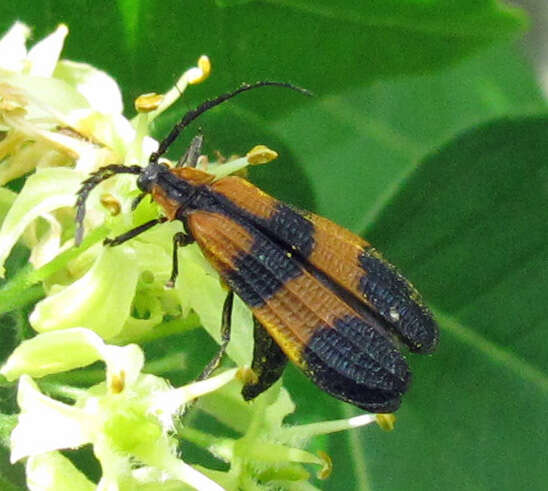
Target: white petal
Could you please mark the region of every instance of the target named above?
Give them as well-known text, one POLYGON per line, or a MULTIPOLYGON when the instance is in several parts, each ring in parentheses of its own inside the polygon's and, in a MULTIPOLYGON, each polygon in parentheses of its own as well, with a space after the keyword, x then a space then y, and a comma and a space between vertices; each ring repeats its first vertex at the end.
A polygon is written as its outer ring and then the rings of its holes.
POLYGON ((3 264, 13 246, 30 223, 43 214, 62 207, 69 207, 74 205, 76 194, 82 179, 82 175, 74 170, 65 168, 49 168, 40 171, 28 178, 25 185, 7 214, 0 229, 0 277, 3 276, 4 269, 3 264))
POLYGON ((201 381, 191 383, 176 389, 170 389, 156 392, 151 394, 150 411, 161 421, 164 428, 169 428, 172 424, 174 415, 189 401, 218 389, 235 379, 238 369, 234 368, 226 371, 220 374, 201 381))
POLYGON ((7 70, 14 71, 19 71, 23 69, 27 53, 25 43, 30 34, 30 29, 24 24, 20 22, 16 22, 4 36, 0 40, 0 67, 7 70))
POLYGON ((35 44, 28 53, 27 59, 30 63, 30 74, 34 76, 47 77, 51 77, 58 61, 62 50, 65 38, 68 33, 68 29, 65 24, 60 24, 55 31, 39 42, 35 44))
POLYGON ((174 458, 170 467, 164 467, 177 478, 183 482, 192 486, 197 490, 204 491, 225 491, 224 488, 210 479, 205 475, 201 473, 189 465, 182 461, 174 458))
POLYGON ((11 435, 11 462, 14 463, 22 458, 60 449, 76 448, 90 441, 90 433, 94 430, 90 426, 84 413, 81 409, 73 407, 50 398, 41 393, 30 377, 23 375, 19 382, 17 401, 22 411, 19 417, 17 425, 11 435))
POLYGON ((24 341, 16 348, 0 371, 3 376, 10 381, 14 380, 24 374, 37 378, 43 376, 86 366, 102 358, 100 353, 104 348, 104 343, 100 337, 91 330, 80 328, 61 330, 37 335, 33 338, 24 341))
POLYGON ((49 296, 37 304, 29 319, 33 328, 40 332, 83 326, 93 330, 105 339, 111 338, 119 333, 130 314, 131 304, 134 297, 139 272, 135 265, 135 259, 128 248, 122 246, 114 248, 103 248, 91 269, 82 277, 68 286, 49 296))
POLYGON ((121 347, 112 345, 104 345, 101 350, 101 354, 107 366, 107 386, 112 389, 116 379, 125 386, 133 385, 136 381, 144 364, 144 356, 143 352, 139 346, 134 344, 121 347))
POLYGON ((67 115, 72 111, 80 109, 89 109, 89 104, 83 95, 62 80, 51 78, 35 77, 19 73, 6 72, 1 74, 3 81, 15 92, 23 95, 26 102, 25 108, 27 112, 25 116, 26 120, 40 122, 40 127, 53 129, 59 125, 67 125, 68 119, 67 115))
POLYGON ((48 222, 49 228, 41 238, 39 242, 32 247, 31 254, 29 261, 36 270, 50 261, 59 254, 60 250, 61 242, 62 227, 58 220, 50 213, 46 213, 42 215, 43 219, 48 222))
POLYGON ((57 491, 63 489, 69 489, 72 491, 91 491, 95 490, 95 484, 88 480, 87 477, 74 466, 71 461, 58 452, 51 452, 28 458, 26 465, 26 472, 27 486, 30 491, 57 491))
POLYGON ((100 112, 108 114, 121 114, 123 110, 123 103, 120 90, 115 80, 106 73, 88 64, 65 60, 61 60, 55 72, 55 77, 64 80, 77 89, 86 98, 93 109, 100 112))

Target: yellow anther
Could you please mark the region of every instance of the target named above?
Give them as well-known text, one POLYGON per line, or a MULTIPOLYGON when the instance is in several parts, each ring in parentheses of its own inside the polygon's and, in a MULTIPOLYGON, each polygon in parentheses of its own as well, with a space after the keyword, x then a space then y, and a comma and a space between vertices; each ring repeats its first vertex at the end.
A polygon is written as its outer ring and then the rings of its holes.
POLYGON ((100 198, 101 203, 109 212, 113 216, 118 215, 121 211, 121 206, 119 201, 111 194, 103 194, 100 198))
POLYGON ((139 112, 145 113, 153 111, 157 109, 163 101, 164 97, 163 95, 155 93, 148 93, 140 96, 135 100, 135 109, 139 112))
POLYGON ((196 68, 190 69, 187 73, 187 80, 189 84, 197 84, 202 82, 208 78, 211 72, 211 63, 209 57, 206 55, 202 55, 198 60, 196 68))
POLYGON ((248 162, 252 165, 258 165, 267 163, 277 158, 278 157, 278 153, 264 145, 255 145, 246 155, 248 162))
POLYGON ((110 382, 110 387, 111 391, 113 394, 117 394, 121 393, 124 389, 125 385, 125 373, 126 372, 122 371, 118 374, 113 376, 110 382))
POLYGON ((376 417, 377 424, 383 429, 387 431, 390 431, 394 429, 395 422, 396 420, 396 416, 392 413, 389 413, 385 414, 377 414, 376 417))
POLYGON ((321 470, 317 474, 318 479, 324 480, 328 478, 332 472, 333 466, 332 461, 329 455, 325 452, 319 449, 317 452, 318 457, 323 461, 323 466, 321 470))
POLYGON ((257 375, 251 368, 247 367, 240 367, 235 375, 237 379, 244 384, 248 384, 255 385, 259 380, 257 375))

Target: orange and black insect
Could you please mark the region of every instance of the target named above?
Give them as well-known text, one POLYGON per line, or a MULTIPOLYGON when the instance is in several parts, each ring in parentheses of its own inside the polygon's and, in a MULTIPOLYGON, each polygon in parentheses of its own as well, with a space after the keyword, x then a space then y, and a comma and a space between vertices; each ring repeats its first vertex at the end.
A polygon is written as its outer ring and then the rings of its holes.
POLYGON ((402 342, 414 353, 431 353, 438 343, 438 330, 431 314, 412 285, 366 241, 323 217, 294 208, 271 197, 243 178, 232 176, 215 180, 215 176, 195 168, 201 145, 201 137, 196 137, 176 167, 172 168, 158 161, 184 128, 202 113, 242 92, 264 86, 274 85, 307 92, 289 84, 265 81, 247 85, 208 101, 188 112, 159 145, 158 150, 151 155, 147 167, 112 165, 101 168, 85 181, 78 193, 76 244, 82 240, 86 198, 94 187, 115 174, 126 173, 138 175, 137 185, 144 195, 149 194, 164 209, 164 215, 105 243, 113 246, 130 239, 159 223, 169 220, 183 221, 185 232, 174 235, 173 283, 178 273, 177 248, 195 241, 230 289, 223 308, 222 324, 223 342, 219 353, 202 373, 205 378, 218 364, 229 340, 233 291, 252 309, 255 321, 253 369, 258 379, 244 386, 242 393, 246 400, 254 398, 273 384, 280 376, 289 358, 320 388, 337 398, 372 412, 391 412, 398 408, 410 381, 409 367, 397 346, 402 342))

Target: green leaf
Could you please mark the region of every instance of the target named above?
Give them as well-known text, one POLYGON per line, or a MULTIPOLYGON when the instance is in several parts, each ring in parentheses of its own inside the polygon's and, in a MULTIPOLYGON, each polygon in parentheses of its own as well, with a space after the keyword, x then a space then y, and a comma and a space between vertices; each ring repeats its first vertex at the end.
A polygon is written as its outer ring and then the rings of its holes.
POLYGON ((128 46, 135 49, 138 34, 139 22, 139 17, 142 7, 145 2, 138 0, 118 0, 117 2, 120 15, 121 15, 126 38, 128 46))
MULTIPOLYGON (((528 67, 514 50, 505 45, 487 51, 444 72, 400 79, 369 87, 345 91, 337 95, 320 97, 278 121, 271 122, 264 118, 261 124, 270 128, 282 146, 270 145, 280 152, 279 162, 254 170, 253 179, 259 186, 298 206, 309 208, 357 232, 363 233, 393 194, 398 192, 405 177, 416 168, 421 157, 464 129, 496 117, 512 114, 534 113, 544 109, 545 103, 528 67), (310 186, 309 194, 302 191, 303 182, 310 186)), ((244 120, 251 120, 250 114, 230 106, 230 110, 244 120)), ((223 138, 220 148, 230 147, 231 143, 223 138)))
POLYGON ((545 423, 548 400, 548 347, 544 340, 548 325, 545 293, 548 286, 548 192, 548 117, 501 120, 465 133, 426 159, 377 219, 369 235, 416 283, 437 314, 442 330, 439 350, 429 360, 413 357, 414 382, 406 402, 398 413, 399 426, 389 437, 364 435, 363 442, 370 482, 380 487, 389 480, 392 489, 430 489, 450 487, 485 489, 519 488, 523 482, 519 472, 527 468, 528 489, 541 489, 545 484, 548 473, 542 456, 548 434, 545 423), (421 479, 408 480, 413 473, 421 479))
POLYGON ((245 4, 248 3, 254 2, 257 0, 216 0, 216 5, 220 7, 228 7, 245 4))
MULTIPOLYGON (((213 0, 194 2, 150 0, 146 2, 108 1, 76 3, 66 0, 27 5, 5 3, 0 8, 0 29, 6 29, 16 17, 36 27, 36 35, 43 35, 62 20, 72 29, 64 56, 92 63, 116 76, 124 91, 126 106, 130 108, 134 98, 141 93, 165 90, 183 69, 205 52, 212 60, 215 74, 199 97, 214 94, 245 81, 271 78, 294 81, 321 95, 399 75, 437 70, 497 41, 512 38, 525 27, 524 12, 494 0, 436 0, 314 1, 288 1, 222 2, 223 9, 213 0)), ((285 106, 270 102, 257 106, 272 113, 285 110, 285 106)))
MULTIPOLYGON (((513 37, 524 25, 522 13, 516 9, 502 8, 500 3, 489 0, 455 2, 444 0, 424 2, 395 1, 355 2, 347 0, 337 2, 273 1, 234 5, 229 8, 217 9, 212 2, 180 2, 178 8, 171 4, 166 8, 165 2, 151 2, 156 21, 169 33, 183 32, 186 53, 206 53, 211 57, 216 75, 209 83, 220 88, 235 84, 231 80, 236 76, 236 82, 266 78, 290 79, 322 94, 396 75, 433 70, 459 59, 494 41, 513 37), (210 29, 216 29, 216 34, 212 37, 210 29)), ((170 35, 167 45, 162 36, 154 38, 159 59, 143 58, 136 69, 142 73, 145 59, 147 69, 154 71, 158 63, 163 67, 174 62, 178 55, 170 35)), ((141 31, 141 43, 149 38, 149 34, 141 31)), ((143 43, 139 49, 146 49, 143 43)))

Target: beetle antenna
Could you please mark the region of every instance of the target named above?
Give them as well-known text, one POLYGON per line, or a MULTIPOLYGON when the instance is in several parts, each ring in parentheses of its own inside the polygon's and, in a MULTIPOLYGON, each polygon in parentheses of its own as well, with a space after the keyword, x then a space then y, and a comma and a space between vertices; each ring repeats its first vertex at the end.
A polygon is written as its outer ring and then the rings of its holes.
MULTIPOLYGON (((242 84, 238 89, 221 95, 213 99, 206 101, 192 110, 188 111, 165 138, 160 143, 157 151, 152 153, 149 159, 149 163, 157 163, 159 157, 163 155, 185 127, 203 113, 243 92, 260 87, 271 86, 277 86, 287 88, 309 96, 313 95, 307 90, 286 82, 268 81, 260 81, 253 84, 242 84)), ((86 201, 90 193, 97 185, 115 175, 124 173, 138 175, 142 172, 142 167, 136 165, 128 166, 113 164, 101 168, 92 174, 89 178, 82 182, 82 186, 77 193, 76 208, 77 208, 76 219, 75 245, 79 246, 83 238, 83 222, 86 211, 86 201)))
POLYGON ((260 81, 253 84, 243 84, 236 90, 221 95, 213 99, 206 101, 194 109, 187 112, 179 122, 175 125, 171 131, 160 143, 157 151, 152 153, 149 160, 150 164, 158 161, 159 157, 165 153, 169 147, 176 139, 183 129, 203 113, 212 108, 226 101, 243 92, 261 87, 270 86, 277 86, 287 88, 309 96, 313 95, 309 91, 305 89, 286 82, 268 81, 260 81))
POLYGON ((77 210, 76 215, 76 222, 75 245, 79 246, 82 241, 84 229, 83 226, 83 222, 86 210, 86 201, 90 193, 97 185, 115 175, 124 173, 137 175, 141 173, 142 167, 136 165, 128 166, 113 164, 101 168, 90 175, 90 177, 83 181, 81 187, 77 193, 76 206, 77 210))

